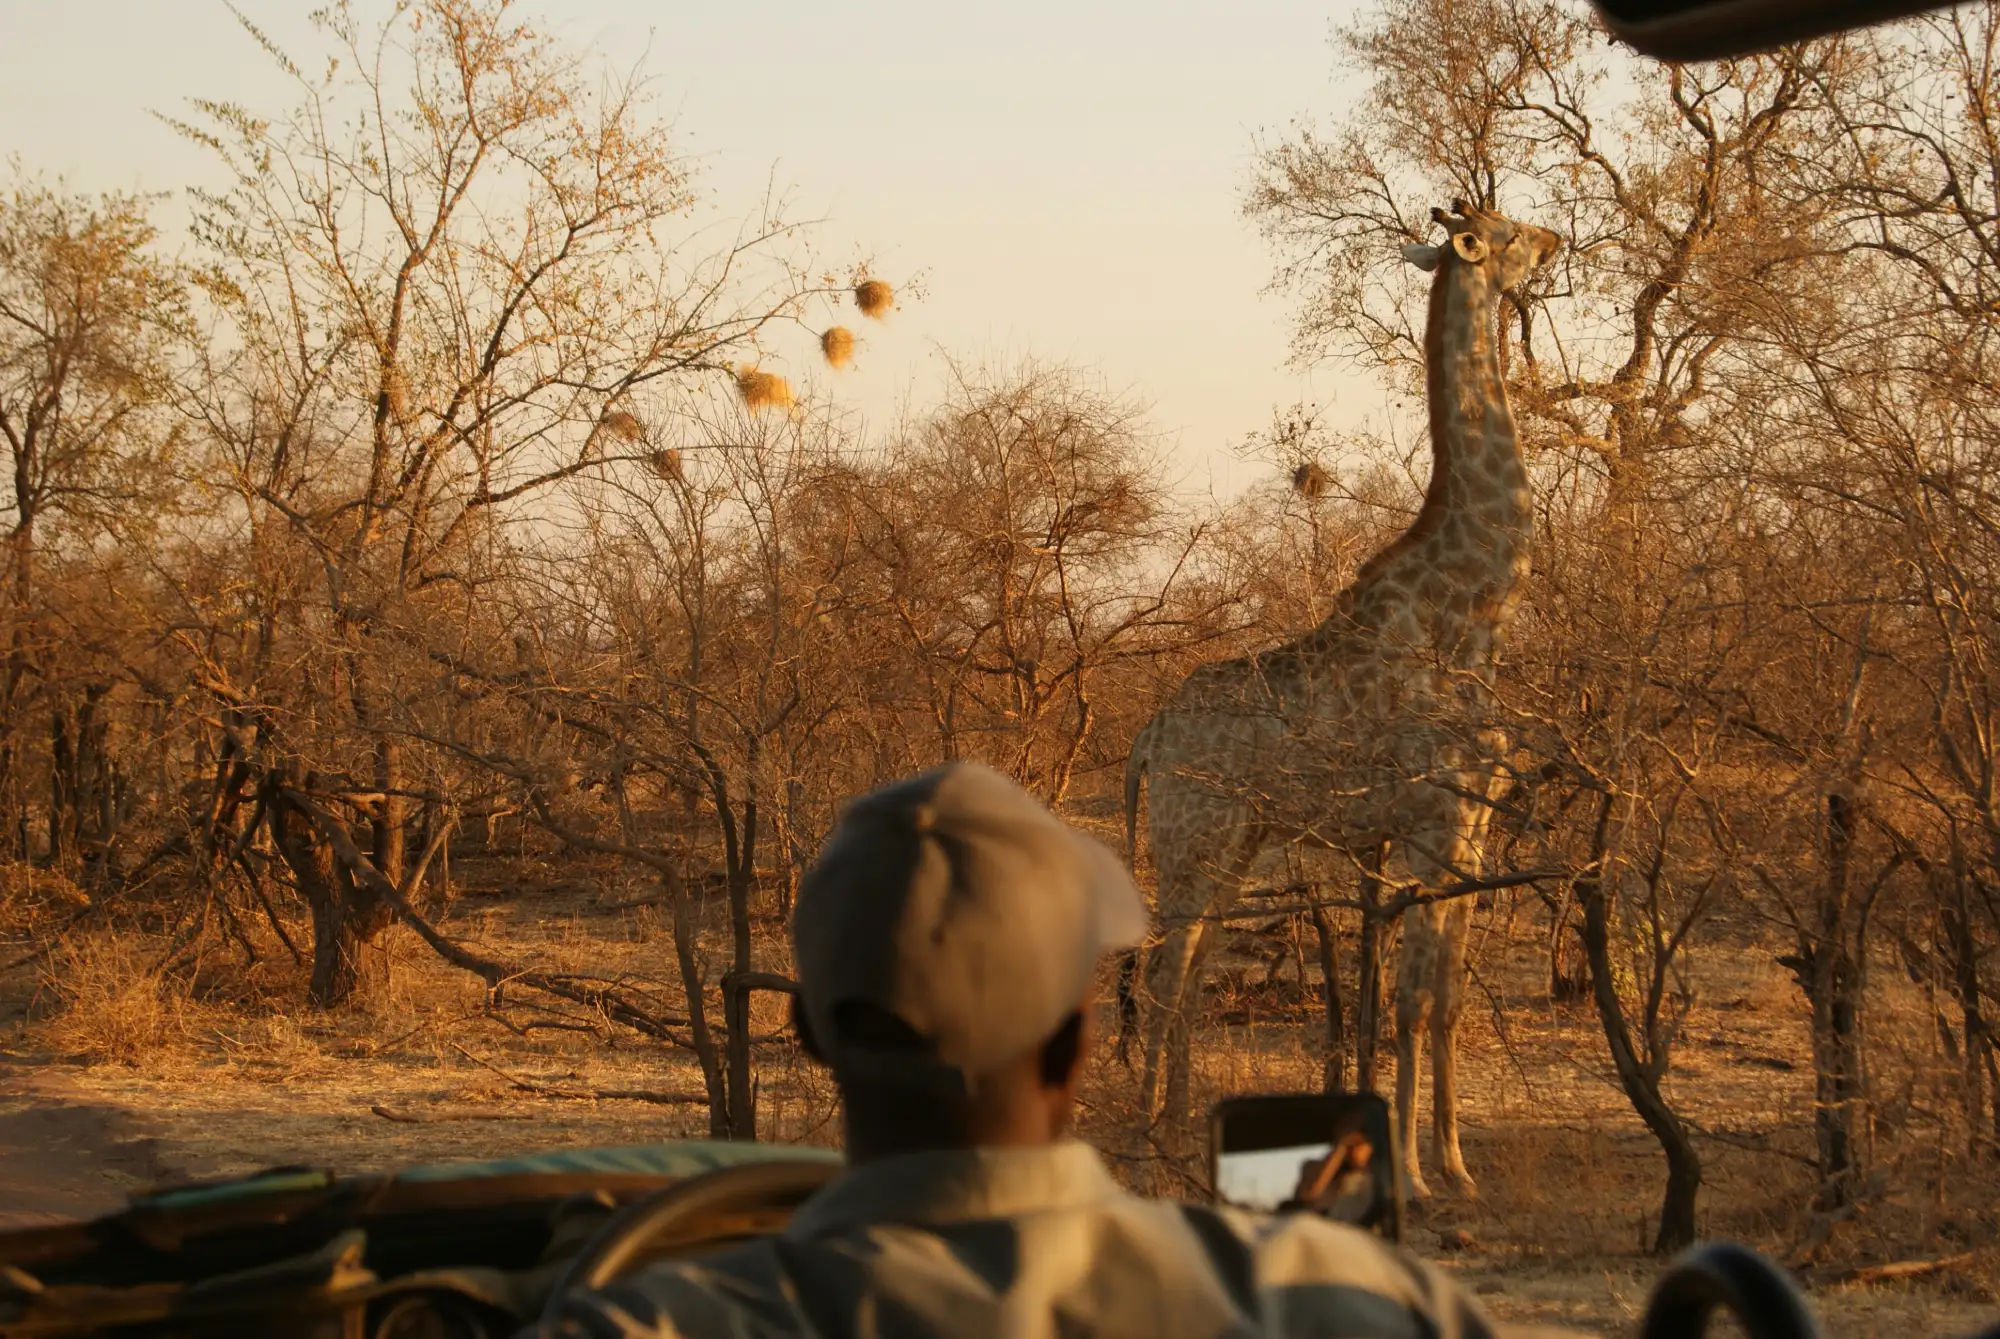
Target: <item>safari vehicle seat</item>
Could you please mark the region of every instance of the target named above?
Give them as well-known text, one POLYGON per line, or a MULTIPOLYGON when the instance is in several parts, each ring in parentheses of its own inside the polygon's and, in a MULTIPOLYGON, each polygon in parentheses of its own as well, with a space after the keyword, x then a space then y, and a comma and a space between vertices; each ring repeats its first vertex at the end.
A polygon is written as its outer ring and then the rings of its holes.
MULTIPOLYGON (((250 1327, 298 1335, 506 1334, 533 1317, 566 1264, 621 1208, 684 1181, 728 1168, 776 1162, 817 1164, 830 1179, 841 1159, 829 1150, 761 1144, 692 1141, 631 1147, 570 1149, 498 1161, 436 1164, 389 1174, 344 1176, 306 1167, 282 1167, 239 1178, 169 1188, 133 1197, 126 1208, 95 1220, 0 1233, 0 1339, 19 1336, 240 1334, 250 1327)), ((714 1236, 731 1240, 775 1229, 786 1215, 774 1213, 712 1224, 714 1236)))

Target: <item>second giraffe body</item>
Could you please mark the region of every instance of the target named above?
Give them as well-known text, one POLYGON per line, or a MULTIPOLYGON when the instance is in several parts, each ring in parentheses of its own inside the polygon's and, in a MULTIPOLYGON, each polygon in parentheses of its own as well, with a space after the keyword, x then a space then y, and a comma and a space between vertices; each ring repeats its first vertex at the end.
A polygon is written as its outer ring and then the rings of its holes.
MULTIPOLYGON (((1504 388, 1496 343, 1500 295, 1549 262, 1561 244, 1557 235, 1457 203, 1432 215, 1451 234, 1444 245, 1405 247, 1405 259, 1434 274, 1425 339, 1433 470, 1423 504, 1408 530, 1363 566, 1322 624, 1282 647, 1194 670, 1135 740, 1125 779, 1128 831, 1145 781, 1162 939, 1149 954, 1143 1090, 1150 1109, 1185 1106, 1187 1015, 1195 1000, 1210 926, 1238 897, 1260 853, 1296 841, 1362 855, 1390 844, 1393 874, 1429 890, 1478 873, 1491 806, 1508 784, 1498 761, 1506 739, 1483 718, 1499 634, 1512 616, 1529 563, 1533 499, 1504 388)), ((1416 1080, 1422 1037, 1431 1037, 1434 1157, 1443 1174, 1469 1192, 1456 1123, 1456 1031, 1465 984, 1469 898, 1422 903, 1407 910, 1396 983, 1397 1113, 1414 1192, 1428 1194, 1416 1156, 1416 1080)))

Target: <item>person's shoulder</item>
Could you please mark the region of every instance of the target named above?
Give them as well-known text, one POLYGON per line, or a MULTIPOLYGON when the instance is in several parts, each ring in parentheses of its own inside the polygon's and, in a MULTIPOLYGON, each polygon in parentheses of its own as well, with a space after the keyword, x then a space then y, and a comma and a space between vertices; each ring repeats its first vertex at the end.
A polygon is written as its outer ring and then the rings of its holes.
POLYGON ((1308 1212, 1259 1212, 1219 1206, 1209 1211, 1260 1254, 1325 1262, 1334 1267, 1400 1266, 1414 1259, 1404 1249, 1364 1229, 1308 1212))
POLYGON ((1490 1324, 1468 1292, 1453 1279, 1404 1248, 1363 1229, 1308 1213, 1257 1213, 1219 1207, 1209 1211, 1245 1244, 1259 1290, 1286 1297, 1285 1312, 1291 1315, 1330 1308, 1358 1327, 1356 1333, 1397 1334, 1419 1317, 1415 1332, 1443 1336, 1483 1336, 1491 1333, 1490 1324))

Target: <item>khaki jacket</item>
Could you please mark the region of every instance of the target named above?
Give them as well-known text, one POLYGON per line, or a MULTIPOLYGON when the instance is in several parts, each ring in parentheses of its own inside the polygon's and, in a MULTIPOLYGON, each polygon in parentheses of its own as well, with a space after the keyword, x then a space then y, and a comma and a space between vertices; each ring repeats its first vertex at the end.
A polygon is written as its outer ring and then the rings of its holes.
POLYGON ((691 1339, 1218 1339, 1226 1335, 1278 1339, 1487 1339, 1494 1331, 1471 1298, 1435 1269, 1368 1234, 1309 1214, 1267 1216, 1142 1200, 1119 1188, 1091 1147, 1071 1141, 1054 1147, 912 1154, 856 1167, 806 1203, 781 1235, 724 1253, 657 1266, 601 1293, 570 1298, 564 1322, 539 1332, 550 1337, 684 1336, 691 1339))

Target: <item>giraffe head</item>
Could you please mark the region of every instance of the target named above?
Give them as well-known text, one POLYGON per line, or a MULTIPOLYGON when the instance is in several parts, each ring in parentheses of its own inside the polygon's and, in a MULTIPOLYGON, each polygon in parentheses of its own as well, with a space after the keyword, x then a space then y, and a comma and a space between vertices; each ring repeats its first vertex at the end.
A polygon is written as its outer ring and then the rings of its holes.
POLYGON ((1547 229, 1513 221, 1457 200, 1450 211, 1434 207, 1431 218, 1449 230, 1449 242, 1436 246, 1414 244, 1403 247, 1404 259, 1426 272, 1436 270, 1442 265, 1474 267, 1489 279, 1496 291, 1508 291, 1548 264, 1563 244, 1559 235, 1547 229))

